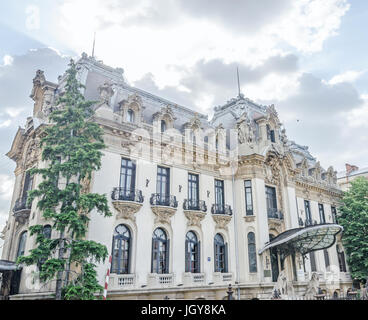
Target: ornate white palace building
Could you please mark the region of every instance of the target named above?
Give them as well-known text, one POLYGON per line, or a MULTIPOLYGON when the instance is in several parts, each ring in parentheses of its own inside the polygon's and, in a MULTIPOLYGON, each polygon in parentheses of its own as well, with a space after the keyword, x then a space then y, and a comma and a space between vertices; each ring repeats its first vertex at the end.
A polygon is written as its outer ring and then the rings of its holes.
MULTIPOLYGON (((275 288, 286 290, 280 294, 289 294, 292 286, 295 295, 304 295, 312 275, 318 278, 320 288, 331 293, 346 291, 352 284, 345 261, 336 209, 343 194, 337 184, 336 172, 330 166, 326 171, 305 147, 288 140, 274 106, 259 105, 240 94, 222 106, 215 107, 212 118, 129 85, 125 82, 122 69, 109 67, 84 53, 77 63, 79 81, 85 85, 84 94, 87 100, 96 100, 94 121, 103 128, 106 148, 103 152, 102 165, 86 186, 90 191, 107 195, 113 216, 106 218, 92 211, 87 237, 105 245, 112 256, 111 272, 108 285, 108 299, 224 299, 229 283, 233 286, 235 299, 269 299, 275 288)), ((0 269, 3 280, 0 294, 14 299, 38 299, 50 297, 55 291, 55 282, 44 284, 38 282, 36 266, 17 268, 14 263, 19 255, 25 254, 35 246, 35 238, 29 236, 28 227, 37 224, 44 224, 49 237, 58 237, 55 231, 50 232, 50 222, 43 219, 35 199, 30 207, 26 205, 27 192, 40 183, 41 176, 30 177, 28 169, 47 165, 41 161, 39 137, 58 96, 63 92, 66 75, 60 76, 57 84, 46 80, 43 71, 38 70, 34 79, 31 97, 34 101, 33 116, 28 117, 24 128, 19 128, 7 156, 16 162, 15 183, 8 221, 2 233, 4 244, 0 269)), ((104 287, 106 272, 110 267, 107 260, 97 268, 100 283, 104 287)))

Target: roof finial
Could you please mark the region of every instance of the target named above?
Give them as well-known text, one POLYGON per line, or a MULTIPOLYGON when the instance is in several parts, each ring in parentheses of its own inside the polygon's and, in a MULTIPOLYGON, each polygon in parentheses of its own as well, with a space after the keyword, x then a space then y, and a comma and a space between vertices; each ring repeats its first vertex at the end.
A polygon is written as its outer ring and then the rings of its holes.
POLYGON ((92 51, 92 57, 94 58, 95 44, 95 42, 96 32, 94 32, 93 46, 92 51))
POLYGON ((238 97, 242 96, 241 95, 240 86, 239 74, 238 65, 237 68, 237 76, 238 90, 238 97))

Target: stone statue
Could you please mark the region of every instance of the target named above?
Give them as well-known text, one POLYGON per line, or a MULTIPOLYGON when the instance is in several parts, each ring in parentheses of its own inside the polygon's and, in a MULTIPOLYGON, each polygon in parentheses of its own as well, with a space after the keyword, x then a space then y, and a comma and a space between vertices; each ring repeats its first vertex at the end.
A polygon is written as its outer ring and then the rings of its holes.
POLYGON ((313 295, 313 296, 318 294, 319 290, 319 277, 318 273, 314 272, 313 272, 311 276, 311 280, 309 282, 305 293, 304 296, 313 295))
POLYGON ((240 144, 247 143, 252 149, 255 139, 255 134, 254 129, 249 118, 246 113, 242 113, 244 114, 239 118, 239 121, 237 122, 238 136, 238 140, 240 144))
POLYGON ((100 100, 101 102, 107 104, 109 107, 110 105, 110 100, 113 95, 114 95, 114 91, 112 87, 113 85, 113 84, 107 81, 103 83, 105 84, 98 87, 99 92, 100 96, 100 100))
POLYGON ((274 287, 273 288, 272 293, 277 292, 281 295, 281 299, 284 296, 294 296, 294 289, 290 281, 287 280, 287 278, 285 270, 283 270, 279 273, 277 281, 274 287))

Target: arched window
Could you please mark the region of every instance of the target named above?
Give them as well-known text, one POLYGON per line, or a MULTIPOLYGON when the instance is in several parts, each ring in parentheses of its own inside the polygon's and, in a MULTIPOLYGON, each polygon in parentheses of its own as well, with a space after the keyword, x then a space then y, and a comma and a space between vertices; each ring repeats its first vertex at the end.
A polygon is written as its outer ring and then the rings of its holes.
POLYGON ((200 271, 200 243, 197 239, 197 237, 194 232, 190 231, 189 231, 186 236, 185 248, 185 271, 188 272, 195 273, 199 273, 200 271))
POLYGON ((131 238, 131 234, 129 228, 123 224, 119 224, 115 229, 113 239, 112 255, 112 259, 111 272, 119 274, 128 274, 130 271, 130 256, 131 238))
POLYGON ((162 133, 166 131, 166 126, 167 128, 165 120, 161 120, 161 133, 162 133))
POLYGON ((19 238, 18 247, 16 258, 17 258, 24 255, 25 250, 25 246, 27 237, 27 231, 23 231, 25 232, 22 232, 19 238))
POLYGON ((165 231, 160 228, 156 228, 153 234, 152 243, 152 255, 151 272, 153 273, 164 274, 169 273, 169 239, 167 239, 167 235, 165 231))
POLYGON ((227 258, 228 254, 227 252, 228 250, 223 238, 220 234, 216 234, 215 238, 214 239, 214 254, 215 260, 214 258, 215 266, 215 272, 220 272, 224 273, 228 272, 228 263, 227 258))
POLYGON ((43 234, 46 239, 50 239, 51 238, 51 234, 52 230, 50 225, 45 225, 43 228, 43 234))
POLYGON ((247 237, 248 239, 248 249, 249 267, 249 272, 257 272, 257 259, 256 250, 255 235, 253 232, 249 232, 247 237))
POLYGON ((135 118, 134 111, 132 109, 128 109, 127 114, 127 121, 131 123, 134 123, 134 116, 135 118))

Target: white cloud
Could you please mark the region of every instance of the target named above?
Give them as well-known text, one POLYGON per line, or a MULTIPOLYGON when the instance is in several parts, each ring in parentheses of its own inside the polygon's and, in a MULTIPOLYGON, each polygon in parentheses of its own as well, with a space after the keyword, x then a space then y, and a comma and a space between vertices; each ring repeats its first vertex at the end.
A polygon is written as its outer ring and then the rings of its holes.
POLYGON ((3 174, 0 174, 0 198, 4 200, 11 200, 12 194, 13 192, 14 180, 11 176, 3 174))
POLYGON ((368 131, 368 95, 367 95, 362 94, 361 97, 363 99, 364 103, 361 107, 357 108, 355 108, 349 111, 342 114, 342 118, 343 116, 347 121, 347 125, 349 130, 353 128, 364 128, 368 131))
POLYGON ((9 119, 7 120, 5 120, 1 121, 0 119, 0 128, 6 128, 10 126, 11 124, 11 120, 9 119))
POLYGON ((25 10, 26 15, 25 26, 27 30, 31 31, 40 29, 40 10, 38 6, 34 5, 28 5, 25 10))
POLYGON ((14 60, 12 56, 8 55, 5 55, 3 58, 3 62, 4 66, 7 66, 12 65, 13 61, 14 60))
POLYGON ((355 82, 359 77, 365 73, 365 71, 358 71, 350 70, 343 73, 336 75, 329 80, 328 83, 333 85, 334 84, 346 82, 351 83, 355 82))

